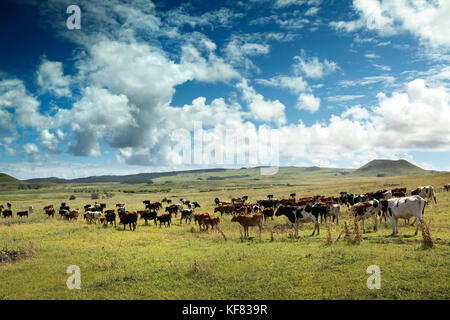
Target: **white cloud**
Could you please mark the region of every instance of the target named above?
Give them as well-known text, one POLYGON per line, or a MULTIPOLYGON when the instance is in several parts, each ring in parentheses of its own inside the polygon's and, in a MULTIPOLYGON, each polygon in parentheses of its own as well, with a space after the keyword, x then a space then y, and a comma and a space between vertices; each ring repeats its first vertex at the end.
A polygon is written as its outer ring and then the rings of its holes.
POLYGON ((41 131, 39 138, 40 143, 47 149, 52 152, 54 153, 58 153, 59 152, 58 148, 58 144, 59 142, 57 138, 54 134, 50 133, 48 129, 41 131))
POLYGON ((10 107, 14 111, 12 116, 13 120, 17 122, 19 126, 39 128, 45 126, 47 119, 39 113, 40 102, 36 98, 28 93, 22 81, 17 79, 0 80, 0 107, 10 107))
POLYGON ((335 62, 325 59, 321 63, 317 57, 307 58, 304 50, 302 48, 300 56, 295 56, 294 59, 297 63, 294 67, 295 71, 304 73, 306 77, 313 78, 321 78, 330 73, 336 71, 339 67, 335 62))
POLYGON ((57 97, 61 97, 65 96, 70 97, 71 95, 71 91, 69 87, 71 81, 69 76, 64 76, 61 62, 56 62, 44 60, 39 67, 37 74, 37 80, 39 85, 43 91, 49 92, 57 97))
POLYGON ((318 111, 320 107, 320 98, 316 97, 312 94, 305 94, 303 93, 299 95, 297 103, 296 108, 300 110, 305 110, 313 113, 318 111))
POLYGON ((334 102, 338 102, 349 101, 357 99, 364 97, 364 95, 336 95, 338 96, 333 96, 327 97, 327 101, 334 102))
POLYGON ((380 58, 380 56, 375 54, 364 54, 365 57, 369 59, 376 59, 380 58))
POLYGON ((28 143, 24 145, 24 151, 29 155, 33 154, 34 153, 38 153, 39 151, 38 147, 34 144, 32 143, 28 143))
POLYGON ((341 21, 333 22, 330 24, 338 30, 352 32, 362 28, 373 30, 384 36, 389 35, 396 34, 402 31, 408 31, 416 37, 423 43, 432 47, 445 46, 450 46, 450 13, 450 2, 446 0, 427 1, 421 0, 399 0, 395 1, 379 0, 353 0, 353 7, 359 14, 359 19, 351 21, 341 21))
POLYGON ((266 100, 261 94, 256 93, 253 87, 249 86, 246 79, 244 79, 235 86, 241 90, 243 99, 247 104, 249 108, 250 112, 252 118, 258 121, 274 122, 280 125, 286 123, 285 113, 284 115, 285 106, 279 101, 266 100))
POLYGON ((262 85, 281 88, 285 88, 289 89, 293 93, 297 94, 304 91, 308 90, 308 84, 302 77, 280 76, 276 76, 269 79, 257 79, 256 82, 262 85))

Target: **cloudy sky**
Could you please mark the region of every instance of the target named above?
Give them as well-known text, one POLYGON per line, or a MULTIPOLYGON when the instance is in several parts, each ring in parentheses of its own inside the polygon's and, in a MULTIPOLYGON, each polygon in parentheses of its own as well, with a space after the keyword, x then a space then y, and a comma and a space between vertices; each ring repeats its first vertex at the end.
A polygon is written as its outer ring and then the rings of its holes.
POLYGON ((250 164, 246 159, 225 166, 212 157, 221 152, 230 152, 224 136, 230 131, 240 138, 246 137, 239 147, 249 153, 257 146, 260 153, 271 145, 269 136, 276 136, 280 165, 321 166, 355 168, 375 158, 406 159, 428 169, 450 170, 450 0, 359 0, 347 1, 315 0, 185 1, 86 1, 30 1, 2 1, 0 5, 0 28, 2 36, 0 55, 0 171, 21 178, 56 176, 66 178, 105 174, 121 174, 209 167, 241 167, 250 164), (193 138, 193 130, 201 124, 203 159, 187 158, 180 150, 180 141, 193 138), (68 30, 66 8, 76 3, 81 10, 81 29, 68 30))

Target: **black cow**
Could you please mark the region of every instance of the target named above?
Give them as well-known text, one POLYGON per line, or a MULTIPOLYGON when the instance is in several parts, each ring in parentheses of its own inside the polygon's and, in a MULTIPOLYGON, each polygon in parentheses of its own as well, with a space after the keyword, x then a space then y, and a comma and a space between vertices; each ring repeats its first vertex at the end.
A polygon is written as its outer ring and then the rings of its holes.
POLYGON ((177 215, 179 208, 177 205, 173 205, 169 206, 165 208, 165 212, 172 213, 170 214, 175 214, 175 217, 177 217, 177 215))
POLYGON ((23 216, 27 216, 28 218, 28 211, 20 211, 22 212, 17 212, 17 216, 21 217, 22 219, 23 216))
POLYGON ((182 220, 185 219, 187 224, 187 222, 188 218, 189 220, 189 224, 191 221, 191 217, 194 213, 194 210, 192 209, 185 209, 181 211, 181 215, 180 224, 182 224, 182 220))
POLYGON ((166 225, 167 222, 167 227, 170 227, 172 216, 170 213, 168 214, 164 214, 160 216, 157 217, 157 221, 161 222, 160 223, 160 229, 162 224, 166 225))
POLYGON ((261 200, 257 201, 257 204, 265 208, 273 208, 275 209, 278 203, 278 200, 274 200, 276 199, 272 200, 261 200))
POLYGON ((12 217, 12 210, 8 209, 7 209, 3 211, 3 216, 4 218, 11 217, 12 217))
POLYGON ((107 210, 105 213, 105 218, 106 222, 111 224, 112 226, 113 222, 115 227, 116 225, 116 215, 114 211, 115 210, 107 210))
POLYGON ((156 211, 144 210, 142 211, 138 211, 139 215, 140 213, 140 218, 145 220, 145 225, 148 225, 148 220, 154 220, 154 223, 157 224, 157 213, 156 211))

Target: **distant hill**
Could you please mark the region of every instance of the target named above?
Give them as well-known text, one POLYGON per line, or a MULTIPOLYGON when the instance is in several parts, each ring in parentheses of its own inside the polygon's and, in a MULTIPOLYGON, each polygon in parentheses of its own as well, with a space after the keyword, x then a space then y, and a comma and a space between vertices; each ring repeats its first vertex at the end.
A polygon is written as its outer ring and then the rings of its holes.
POLYGON ((163 172, 145 173, 130 175, 119 176, 111 175, 90 177, 73 179, 49 178, 32 179, 21 181, 9 176, 5 174, 0 174, 0 185, 22 184, 24 186, 44 186, 49 184, 74 183, 84 184, 95 183, 149 184, 185 183, 190 184, 194 181, 220 181, 234 184, 246 181, 268 181, 271 183, 276 183, 281 180, 306 181, 309 179, 323 179, 346 176, 377 177, 400 176, 423 175, 436 173, 436 171, 425 170, 405 160, 374 160, 357 169, 323 168, 315 166, 311 167, 280 167, 277 174, 265 176, 261 175, 259 167, 234 169, 225 169, 221 168, 163 172))
POLYGON ((381 177, 394 176, 403 176, 420 175, 424 175, 433 173, 433 171, 425 170, 405 160, 373 160, 351 173, 351 175, 356 176, 377 176, 381 177))
POLYGON ((0 173, 0 185, 3 184, 17 184, 21 183, 21 181, 10 176, 6 174, 2 173, 0 173))

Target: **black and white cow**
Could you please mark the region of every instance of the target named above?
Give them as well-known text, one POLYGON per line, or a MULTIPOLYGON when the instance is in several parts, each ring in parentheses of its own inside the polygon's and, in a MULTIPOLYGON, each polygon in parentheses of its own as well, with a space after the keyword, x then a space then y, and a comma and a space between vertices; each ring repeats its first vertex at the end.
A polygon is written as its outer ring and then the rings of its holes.
POLYGON ((418 195, 423 198, 425 199, 429 199, 434 200, 434 201, 437 205, 436 195, 433 187, 431 186, 420 186, 411 192, 411 195, 418 195))
POLYGON ((315 226, 312 235, 314 235, 317 229, 317 235, 321 234, 320 233, 319 220, 319 211, 314 209, 311 205, 301 206, 286 206, 280 205, 274 215, 277 216, 285 215, 292 224, 295 230, 295 237, 298 237, 298 232, 299 224, 302 223, 313 222, 315 226))
MULTIPOLYGON (((393 227, 393 231, 392 235, 398 234, 398 219, 409 219, 414 217, 418 220, 422 219, 424 215, 424 209, 427 202, 423 198, 418 195, 414 195, 409 197, 397 198, 386 200, 381 201, 382 210, 387 213, 387 215, 390 219, 393 227)), ((416 236, 418 232, 418 224, 415 231, 414 236, 416 236)))

